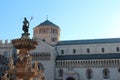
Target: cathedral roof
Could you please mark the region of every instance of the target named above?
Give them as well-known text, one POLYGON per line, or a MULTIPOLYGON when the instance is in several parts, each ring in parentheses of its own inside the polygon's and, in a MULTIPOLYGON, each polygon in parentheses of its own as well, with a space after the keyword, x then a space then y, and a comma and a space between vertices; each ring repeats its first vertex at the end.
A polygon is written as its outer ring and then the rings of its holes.
POLYGON ((58 55, 56 59, 57 60, 85 60, 98 59, 120 59, 120 53, 112 53, 108 54, 86 54, 72 55, 58 55))
POLYGON ((58 28, 60 27, 48 20, 45 20, 45 21, 39 24, 38 27, 41 26, 49 26, 58 27, 58 28))
POLYGON ((120 43, 120 38, 111 38, 107 39, 97 39, 83 40, 72 40, 64 41, 60 41, 59 40, 58 45, 73 45, 86 44, 96 44, 109 43, 120 43))

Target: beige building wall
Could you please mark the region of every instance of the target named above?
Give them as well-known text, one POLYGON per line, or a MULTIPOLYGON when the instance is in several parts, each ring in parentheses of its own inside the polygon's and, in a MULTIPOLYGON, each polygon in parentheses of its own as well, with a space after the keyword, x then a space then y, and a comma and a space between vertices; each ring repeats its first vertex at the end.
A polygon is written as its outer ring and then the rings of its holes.
POLYGON ((3 55, 7 57, 12 57, 13 46, 12 45, 11 40, 9 43, 8 40, 2 41, 1 39, 0 44, 0 55, 3 55))
POLYGON ((120 43, 108 43, 104 44, 85 44, 71 45, 63 45, 57 46, 57 50, 60 56, 61 55, 72 55, 81 54, 98 54, 111 53, 120 53, 120 51, 117 51, 117 48, 120 48, 120 43), (61 54, 61 50, 64 50, 64 54, 61 54), (76 53, 73 53, 73 49, 77 50, 76 51, 76 53), (102 51, 102 48, 104 48, 104 51, 102 51), (87 49, 89 49, 89 53, 87 51, 87 49))
POLYGON ((55 74, 54 76, 55 70, 55 59, 56 53, 54 47, 51 46, 43 41, 39 39, 36 41, 38 41, 38 45, 35 50, 31 51, 31 54, 34 55, 35 54, 36 55, 34 60, 31 62, 35 63, 33 62, 37 61, 42 64, 45 70, 45 76, 46 80, 55 80, 54 77, 55 79, 55 74), (45 56, 41 57, 43 55, 46 53, 49 53, 50 54, 50 58, 47 57, 46 59, 45 56), (42 55, 40 56, 38 55, 42 55))

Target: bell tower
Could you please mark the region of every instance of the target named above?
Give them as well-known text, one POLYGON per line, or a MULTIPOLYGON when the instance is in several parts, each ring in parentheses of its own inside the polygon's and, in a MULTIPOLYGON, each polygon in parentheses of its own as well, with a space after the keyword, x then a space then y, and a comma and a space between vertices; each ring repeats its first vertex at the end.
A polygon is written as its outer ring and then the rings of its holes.
POLYGON ((39 39, 40 39, 51 45, 56 45, 59 40, 60 34, 60 30, 59 26, 55 25, 55 24, 48 20, 45 21, 41 23, 33 29, 33 34, 34 32, 33 37, 39 39))

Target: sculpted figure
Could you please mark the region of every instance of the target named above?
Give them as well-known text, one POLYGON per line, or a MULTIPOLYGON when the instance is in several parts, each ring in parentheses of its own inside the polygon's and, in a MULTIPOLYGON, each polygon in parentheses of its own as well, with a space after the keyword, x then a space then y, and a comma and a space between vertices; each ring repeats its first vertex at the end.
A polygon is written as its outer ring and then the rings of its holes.
POLYGON ((27 19, 26 18, 25 16, 23 23, 23 26, 22 31, 23 29, 24 33, 28 33, 29 23, 27 19))
POLYGON ((43 69, 39 71, 40 80, 45 80, 44 69, 43 69))
POLYGON ((4 76, 1 77, 2 80, 9 80, 8 76, 7 78, 8 72, 6 71, 4 75, 4 76))
POLYGON ((32 72, 34 72, 34 75, 38 75, 38 70, 39 72, 38 66, 38 62, 36 60, 33 70, 32 68, 32 72))
POLYGON ((36 80, 45 80, 44 69, 43 69, 39 71, 38 76, 40 76, 35 79, 36 80))
POLYGON ((10 70, 14 69, 14 63, 12 57, 9 59, 9 64, 8 65, 10 69, 10 70))
POLYGON ((27 62, 26 63, 25 70, 27 70, 31 69, 31 61, 32 59, 30 55, 28 58, 27 56, 27 62))

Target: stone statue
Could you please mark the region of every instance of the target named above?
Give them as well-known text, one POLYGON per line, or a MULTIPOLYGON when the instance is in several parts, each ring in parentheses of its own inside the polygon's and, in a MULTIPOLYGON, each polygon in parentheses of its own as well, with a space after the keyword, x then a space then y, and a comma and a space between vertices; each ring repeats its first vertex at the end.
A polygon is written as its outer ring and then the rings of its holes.
POLYGON ((40 80, 45 80, 45 78, 44 69, 43 69, 39 71, 40 80))
POLYGON ((2 80, 9 80, 8 76, 7 78, 8 72, 6 71, 4 75, 4 76, 1 77, 2 80))
POLYGON ((12 58, 13 57, 9 58, 9 64, 8 65, 10 70, 13 70, 15 66, 14 67, 14 63, 12 58))
POLYGON ((39 72, 38 66, 38 62, 36 61, 34 65, 34 69, 33 67, 32 72, 34 72, 34 75, 38 75, 38 70, 39 72))
POLYGON ((37 80, 45 80, 44 69, 40 69, 42 70, 38 71, 38 76, 34 79, 37 80))
POLYGON ((23 23, 23 26, 22 31, 23 29, 24 33, 28 33, 29 23, 27 19, 26 18, 25 16, 23 23))
POLYGON ((31 70, 31 63, 32 59, 31 56, 28 56, 27 59, 27 61, 25 65, 25 70, 28 71, 26 70, 31 70))

